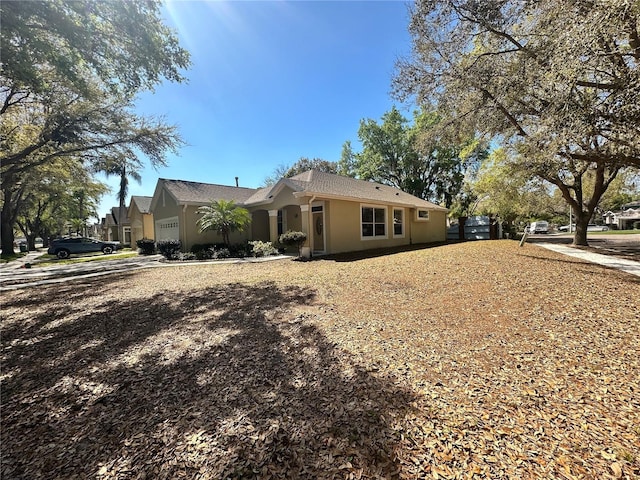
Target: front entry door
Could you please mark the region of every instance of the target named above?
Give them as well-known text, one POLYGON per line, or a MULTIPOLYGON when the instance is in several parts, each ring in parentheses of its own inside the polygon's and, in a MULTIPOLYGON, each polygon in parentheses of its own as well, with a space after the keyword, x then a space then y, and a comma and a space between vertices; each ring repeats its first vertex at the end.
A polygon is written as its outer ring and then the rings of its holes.
POLYGON ((325 251, 324 237, 325 235, 324 220, 324 216, 323 205, 312 205, 312 215, 313 237, 313 250, 320 253, 325 251))

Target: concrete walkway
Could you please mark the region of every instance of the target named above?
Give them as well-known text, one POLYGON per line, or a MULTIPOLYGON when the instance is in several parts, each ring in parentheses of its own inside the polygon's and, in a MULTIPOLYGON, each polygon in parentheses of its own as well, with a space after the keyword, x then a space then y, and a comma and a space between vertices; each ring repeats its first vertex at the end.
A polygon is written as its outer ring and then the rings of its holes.
POLYGON ((542 242, 533 244, 541 247, 566 255, 581 259, 585 261, 602 265, 610 268, 614 268, 640 277, 640 262, 621 258, 613 256, 600 254, 587 251, 561 244, 545 243, 542 242))

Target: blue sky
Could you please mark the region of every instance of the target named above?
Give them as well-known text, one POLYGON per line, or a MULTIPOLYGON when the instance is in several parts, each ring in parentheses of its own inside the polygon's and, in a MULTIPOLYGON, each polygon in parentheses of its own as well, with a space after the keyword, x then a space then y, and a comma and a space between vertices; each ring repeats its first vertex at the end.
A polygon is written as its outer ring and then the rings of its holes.
MULTIPOLYGON (((169 1, 164 8, 166 23, 177 32, 182 46, 191 53, 192 67, 184 73, 189 82, 182 84, 163 83, 152 93, 144 93, 137 102, 138 113, 164 117, 167 123, 176 124, 186 144, 177 155, 169 155, 167 167, 142 170, 142 184, 130 183, 130 194, 152 196, 158 177, 233 185, 237 175, 241 186, 257 188, 280 165, 291 165, 301 157, 339 161, 343 143, 350 139, 357 150, 357 132, 361 118, 378 119, 395 104, 408 112, 412 107, 399 105, 389 94, 396 60, 410 52, 410 39, 407 29, 409 17, 406 1, 314 2, 238 1, 230 2, 195 1, 169 1)), ((118 179, 106 180, 114 191, 103 198, 98 212, 102 217, 116 203, 118 179)))

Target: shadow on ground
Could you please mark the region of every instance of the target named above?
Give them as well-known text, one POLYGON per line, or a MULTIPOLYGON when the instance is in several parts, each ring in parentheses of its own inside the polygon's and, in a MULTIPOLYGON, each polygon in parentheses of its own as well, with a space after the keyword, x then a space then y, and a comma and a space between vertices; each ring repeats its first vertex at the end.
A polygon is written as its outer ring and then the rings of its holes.
POLYGON ((414 399, 391 380, 375 376, 352 362, 347 353, 339 350, 309 321, 316 293, 296 288, 281 289, 270 282, 256 285, 233 284, 180 295, 156 290, 144 298, 113 300, 92 289, 75 286, 56 287, 56 300, 51 300, 52 290, 38 291, 3 302, 3 310, 16 313, 3 321, 2 350, 2 477, 16 479, 49 478, 241 478, 327 478, 349 474, 393 478, 397 469, 393 450, 399 440, 393 428, 395 419, 402 417, 414 399))
POLYGON ((313 259, 315 260, 324 261, 328 260, 338 262, 349 262, 372 258, 381 257, 397 253, 420 250, 447 245, 447 242, 438 242, 436 243, 405 245, 396 247, 375 249, 322 256, 313 259))

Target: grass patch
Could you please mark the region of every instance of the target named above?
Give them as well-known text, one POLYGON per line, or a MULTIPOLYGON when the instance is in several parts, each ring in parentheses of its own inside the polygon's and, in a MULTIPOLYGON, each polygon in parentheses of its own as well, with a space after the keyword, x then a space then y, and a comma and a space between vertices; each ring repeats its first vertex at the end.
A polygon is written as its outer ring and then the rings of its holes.
POLYGON ((19 252, 21 253, 2 254, 0 257, 0 263, 10 263, 8 262, 14 261, 25 256, 27 254, 23 252, 19 252))
POLYGON ((44 255, 42 261, 36 261, 31 264, 33 265, 42 266, 63 265, 68 264, 83 263, 97 261, 106 261, 122 259, 126 258, 137 257, 138 253, 132 252, 123 254, 111 255, 106 255, 101 252, 95 252, 95 254, 88 254, 85 256, 72 258, 61 260, 57 259, 54 255, 44 255))
POLYGON ((590 231, 589 230, 588 235, 623 235, 640 234, 640 230, 609 230, 607 231, 590 231))

